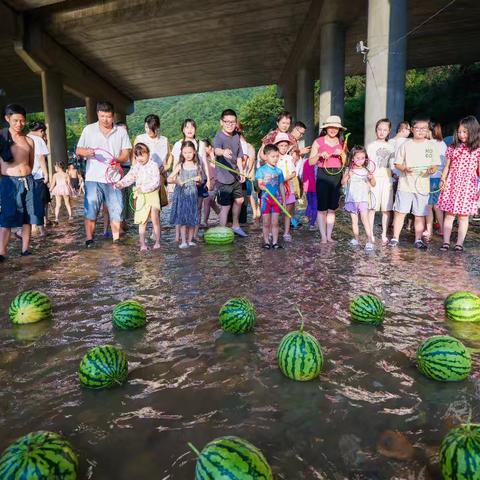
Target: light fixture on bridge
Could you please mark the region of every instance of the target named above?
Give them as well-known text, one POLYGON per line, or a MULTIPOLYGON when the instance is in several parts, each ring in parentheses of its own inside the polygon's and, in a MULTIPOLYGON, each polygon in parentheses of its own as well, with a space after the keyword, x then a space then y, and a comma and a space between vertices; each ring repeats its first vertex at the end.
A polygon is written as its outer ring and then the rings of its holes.
POLYGON ((363 55, 363 61, 365 64, 367 57, 367 55, 369 51, 369 47, 365 45, 366 44, 362 41, 358 41, 356 45, 356 53, 359 53, 363 55))

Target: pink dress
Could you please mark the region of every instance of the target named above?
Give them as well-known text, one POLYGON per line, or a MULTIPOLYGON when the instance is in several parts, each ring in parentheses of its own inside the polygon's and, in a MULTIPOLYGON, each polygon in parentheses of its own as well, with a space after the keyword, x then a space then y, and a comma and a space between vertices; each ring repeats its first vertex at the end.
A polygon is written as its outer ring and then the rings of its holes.
POLYGON ((57 177, 56 186, 52 189, 51 193, 52 195, 61 196, 71 196, 73 192, 70 186, 67 182, 65 178, 57 177))
POLYGON ((455 148, 452 144, 447 149, 446 156, 450 163, 448 174, 446 180, 445 187, 441 192, 437 206, 442 210, 449 213, 457 215, 473 215, 477 213, 478 191, 478 174, 480 167, 480 148, 471 151, 463 144, 455 148))

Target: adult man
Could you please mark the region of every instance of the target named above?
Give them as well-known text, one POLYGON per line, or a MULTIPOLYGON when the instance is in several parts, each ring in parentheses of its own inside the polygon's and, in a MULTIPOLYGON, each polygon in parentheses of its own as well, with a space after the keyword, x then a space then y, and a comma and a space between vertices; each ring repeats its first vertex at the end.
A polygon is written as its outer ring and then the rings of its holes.
POLYGON ((8 129, 2 130, 3 144, 0 162, 1 177, 0 186, 0 261, 4 261, 11 233, 12 228, 22 227, 22 256, 30 255, 29 246, 32 224, 43 225, 43 217, 42 208, 34 194, 34 181, 31 174, 34 162, 34 141, 23 133, 26 120, 26 111, 21 105, 9 104, 5 110, 5 119, 9 125, 8 129))
POLYGON ((114 109, 112 104, 108 102, 99 102, 96 106, 98 121, 85 127, 77 145, 76 154, 87 158, 85 185, 85 222, 86 240, 85 244, 87 248, 92 246, 97 217, 102 204, 106 204, 109 214, 112 232, 113 242, 117 244, 119 240, 123 206, 122 191, 114 189, 113 182, 109 182, 109 170, 111 159, 108 154, 112 154, 116 161, 122 164, 129 161, 132 146, 125 128, 115 126, 113 121, 114 115, 114 109))
POLYGON ((239 175, 244 173, 243 162, 243 153, 240 140, 240 136, 236 133, 237 121, 237 117, 235 111, 228 109, 223 111, 220 119, 221 131, 217 133, 214 139, 214 150, 218 163, 223 165, 229 169, 239 170, 238 176, 217 165, 216 174, 218 197, 218 203, 221 207, 219 219, 221 226, 226 226, 229 212, 233 201, 232 212, 232 230, 239 236, 246 237, 247 235, 239 225, 239 216, 244 199, 241 183, 245 182, 245 176, 239 175))

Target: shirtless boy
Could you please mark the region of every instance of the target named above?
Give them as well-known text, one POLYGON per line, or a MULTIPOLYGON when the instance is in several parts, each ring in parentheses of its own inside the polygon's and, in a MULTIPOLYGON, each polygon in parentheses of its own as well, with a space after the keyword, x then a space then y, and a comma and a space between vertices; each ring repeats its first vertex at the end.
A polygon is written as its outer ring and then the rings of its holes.
POLYGON ((2 177, 0 179, 0 199, 1 204, 0 217, 0 261, 4 261, 11 233, 12 228, 22 227, 22 256, 30 255, 29 246, 31 231, 31 225, 43 225, 43 217, 42 208, 34 194, 34 182, 32 172, 34 161, 34 143, 32 139, 26 136, 23 132, 26 120, 26 110, 19 105, 12 104, 5 107, 5 118, 10 128, 2 130, 2 137, 8 138, 9 148, 2 150, 3 155, 0 159, 0 169, 2 177))

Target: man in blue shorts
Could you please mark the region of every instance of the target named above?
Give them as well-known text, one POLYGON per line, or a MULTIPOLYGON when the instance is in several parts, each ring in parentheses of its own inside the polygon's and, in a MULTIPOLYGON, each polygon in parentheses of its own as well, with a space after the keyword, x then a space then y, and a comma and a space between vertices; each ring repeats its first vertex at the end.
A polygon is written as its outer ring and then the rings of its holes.
POLYGON ((109 214, 111 225, 113 241, 116 244, 119 240, 123 206, 123 199, 121 190, 115 189, 110 178, 112 154, 116 162, 122 164, 128 162, 130 157, 130 152, 132 148, 126 129, 114 125, 114 106, 108 102, 98 102, 97 107, 98 122, 85 126, 77 145, 76 154, 87 158, 85 185, 85 215, 86 247, 92 247, 97 217, 102 204, 106 204, 109 214))

